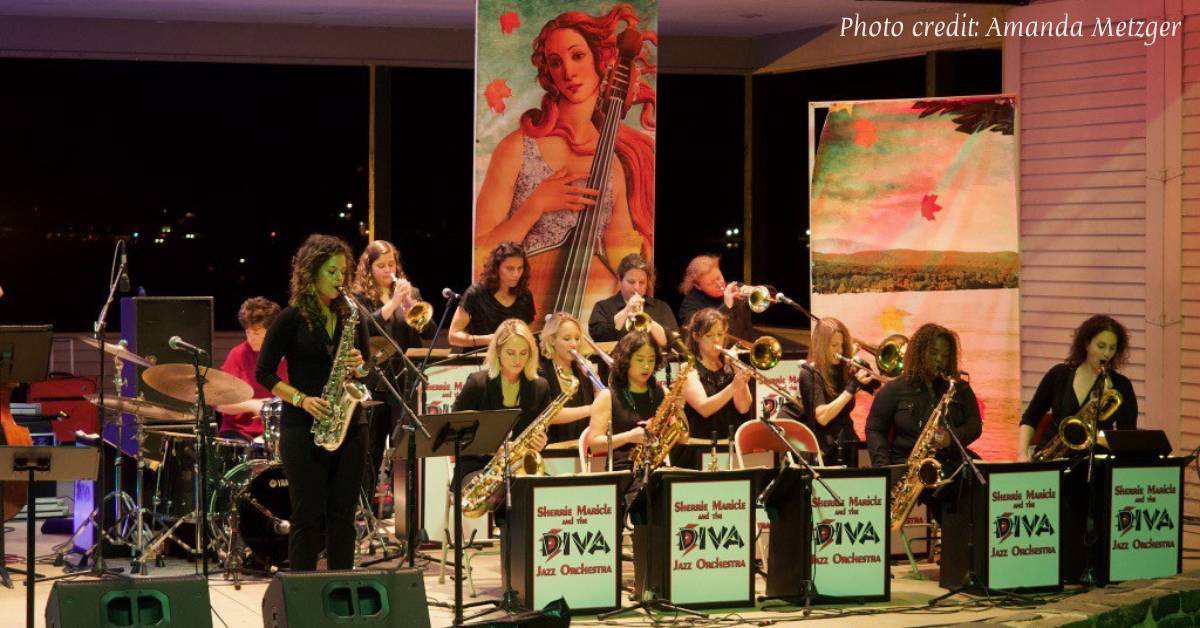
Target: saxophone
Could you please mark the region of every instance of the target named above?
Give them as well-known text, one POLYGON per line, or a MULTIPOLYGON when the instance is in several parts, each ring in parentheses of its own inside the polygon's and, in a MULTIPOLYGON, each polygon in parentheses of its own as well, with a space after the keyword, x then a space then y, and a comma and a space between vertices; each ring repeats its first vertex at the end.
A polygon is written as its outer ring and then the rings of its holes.
POLYGON ((1032 461, 1044 461, 1065 457, 1073 450, 1077 451, 1089 449, 1097 438, 1099 424, 1109 419, 1119 408, 1123 400, 1121 394, 1111 386, 1107 379, 1103 395, 1093 394, 1074 416, 1063 419, 1060 423, 1056 432, 1048 442, 1036 451, 1032 457, 1032 461))
POLYGON ((901 528, 914 507, 918 497, 924 488, 937 484, 941 479, 942 465, 934 456, 936 449, 945 444, 946 435, 942 424, 949 405, 953 398, 957 383, 956 378, 948 378, 949 387, 933 410, 928 421, 923 428, 907 460, 907 469, 904 476, 894 488, 892 493, 890 517, 891 530, 897 531, 901 528))
POLYGON ((342 363, 354 348, 355 336, 359 319, 357 309, 350 303, 350 317, 343 327, 330 375, 323 389, 321 396, 331 407, 331 413, 328 419, 315 418, 311 429, 316 445, 330 451, 336 451, 343 442, 357 406, 363 401, 370 400, 371 396, 366 386, 351 378, 351 370, 342 363))
POLYGON ((675 444, 688 438, 690 433, 688 422, 683 410, 683 386, 693 366, 693 361, 689 355, 689 360, 684 363, 657 409, 655 414, 647 423, 645 427, 646 436, 644 441, 636 445, 631 454, 634 476, 637 477, 648 467, 651 471, 663 464, 670 450, 675 444))
POLYGON ((511 474, 544 475, 544 466, 540 453, 531 444, 536 434, 545 434, 551 420, 565 405, 575 393, 578 387, 578 380, 572 376, 558 371, 557 375, 561 385, 561 392, 528 426, 509 446, 507 458, 502 449, 484 468, 464 479, 464 487, 462 493, 462 510, 464 515, 473 518, 481 517, 499 506, 503 497, 502 487, 505 467, 509 469, 511 474))

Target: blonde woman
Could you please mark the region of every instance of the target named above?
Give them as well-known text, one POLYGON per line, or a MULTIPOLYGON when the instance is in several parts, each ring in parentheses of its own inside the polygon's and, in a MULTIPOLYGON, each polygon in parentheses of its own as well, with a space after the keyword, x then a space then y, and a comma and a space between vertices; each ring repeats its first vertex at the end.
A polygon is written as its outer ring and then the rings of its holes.
POLYGON ((590 348, 584 340, 582 327, 576 317, 564 312, 560 312, 547 317, 547 322, 541 333, 540 372, 549 384, 552 398, 560 394, 562 389, 558 373, 568 373, 579 381, 579 385, 575 394, 555 418, 549 434, 551 442, 564 442, 578 439, 588 424, 583 421, 593 414, 592 406, 597 396, 595 388, 571 355, 572 349, 585 356, 590 348))

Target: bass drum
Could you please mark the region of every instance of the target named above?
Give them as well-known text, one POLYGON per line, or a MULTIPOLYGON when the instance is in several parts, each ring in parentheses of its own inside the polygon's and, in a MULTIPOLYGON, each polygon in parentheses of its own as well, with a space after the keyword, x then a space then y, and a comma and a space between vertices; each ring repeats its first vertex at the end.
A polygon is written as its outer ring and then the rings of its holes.
POLYGON ((222 479, 219 488, 213 493, 210 503, 210 526, 213 544, 222 560, 227 562, 231 538, 235 531, 243 547, 242 560, 267 570, 286 567, 287 563, 291 510, 288 482, 282 464, 267 460, 251 460, 231 469, 222 479))

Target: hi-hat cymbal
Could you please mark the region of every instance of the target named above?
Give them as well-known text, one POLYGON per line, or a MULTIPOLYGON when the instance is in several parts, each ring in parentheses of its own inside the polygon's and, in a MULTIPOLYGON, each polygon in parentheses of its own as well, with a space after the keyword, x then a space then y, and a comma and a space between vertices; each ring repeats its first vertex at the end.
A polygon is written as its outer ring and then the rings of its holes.
MULTIPOLYGON (((125 361, 145 367, 151 367, 155 365, 152 362, 128 350, 123 345, 105 342, 104 352, 125 361)), ((79 339, 84 343, 94 348, 99 347, 99 341, 95 339, 86 337, 79 339)))
MULTIPOLYGON (((126 413, 138 416, 147 421, 160 421, 173 423, 186 422, 193 418, 191 414, 179 411, 160 404, 136 398, 113 396, 104 398, 104 404, 105 409, 120 413, 126 413)), ((99 405, 99 394, 85 395, 85 399, 94 405, 99 405)))
MULTIPOLYGON (((152 388, 172 398, 193 404, 197 402, 197 388, 194 367, 188 364, 165 364, 151 367, 142 373, 142 380, 152 388)), ((250 385, 234 376, 218 369, 200 367, 201 376, 205 379, 204 389, 205 403, 210 406, 218 406, 243 402, 253 397, 253 390, 250 385)))

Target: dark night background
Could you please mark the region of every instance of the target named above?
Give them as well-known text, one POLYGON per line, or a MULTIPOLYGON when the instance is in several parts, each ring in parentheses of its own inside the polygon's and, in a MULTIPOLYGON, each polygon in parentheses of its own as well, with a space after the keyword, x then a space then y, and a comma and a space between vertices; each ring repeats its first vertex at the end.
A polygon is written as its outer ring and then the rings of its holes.
MULTIPOLYGON (((309 232, 324 232, 344 236, 358 252, 366 244, 369 76, 367 68, 183 63, 0 59, 7 95, 0 103, 0 189, 0 321, 12 323, 52 322, 60 332, 89 330, 106 294, 114 240, 127 238, 132 285, 150 295, 213 295, 216 303, 216 329, 237 329, 236 308, 245 297, 263 295, 285 303, 290 255, 309 232)), ((754 78, 753 264, 756 281, 770 282, 805 303, 808 297, 807 208, 807 105, 809 101, 926 96, 926 68, 936 67, 936 96, 1000 92, 1000 51, 972 51, 754 78)), ((721 252, 726 279, 741 279, 742 243, 725 232, 743 225, 743 76, 667 75, 659 76, 656 262, 659 269, 658 295, 677 305, 676 287, 687 259, 699 252, 721 252)), ((472 71, 396 68, 393 75, 393 240, 401 250, 407 272, 429 298, 448 285, 460 291, 468 284, 471 226, 472 71)), ((804 324, 794 312, 773 308, 761 320, 776 324, 804 324)))

